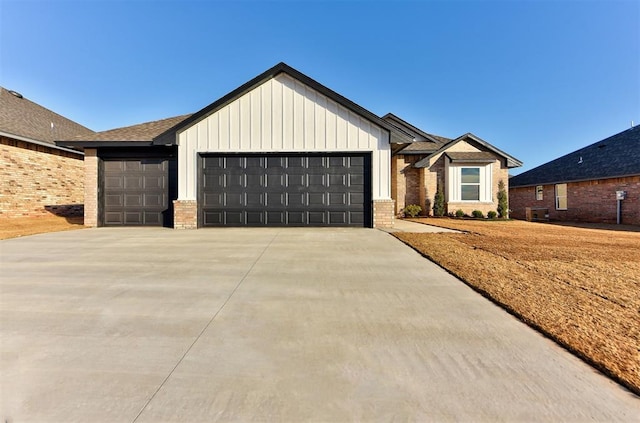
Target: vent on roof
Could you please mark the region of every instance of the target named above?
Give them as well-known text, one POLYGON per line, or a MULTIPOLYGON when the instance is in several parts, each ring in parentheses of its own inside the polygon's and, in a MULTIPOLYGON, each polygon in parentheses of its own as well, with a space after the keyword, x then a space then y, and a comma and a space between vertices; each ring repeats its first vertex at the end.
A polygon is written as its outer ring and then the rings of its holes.
POLYGON ((600 149, 607 147, 606 146, 606 144, 602 144, 597 147, 600 149))
POLYGON ((9 93, 16 97, 21 99, 23 98, 22 94, 21 94, 17 92, 12 90, 8 90, 9 93))

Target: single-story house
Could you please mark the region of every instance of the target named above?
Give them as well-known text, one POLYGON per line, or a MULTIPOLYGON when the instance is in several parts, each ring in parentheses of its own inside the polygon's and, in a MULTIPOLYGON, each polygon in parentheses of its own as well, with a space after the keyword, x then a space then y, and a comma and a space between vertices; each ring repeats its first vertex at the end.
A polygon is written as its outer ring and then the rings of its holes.
POLYGON ((636 126, 539 166, 521 174, 511 178, 509 191, 510 203, 513 217, 523 219, 547 219, 561 221, 616 223, 640 225, 640 126, 636 126))
POLYGON ((490 211, 496 211, 498 204, 497 196, 499 182, 503 181, 506 191, 508 187, 508 169, 521 166, 522 162, 470 133, 451 139, 425 132, 392 114, 387 114, 382 118, 387 122, 412 136, 414 142, 402 146, 393 156, 391 164, 392 196, 395 201, 395 212, 400 215, 404 207, 412 204, 419 205, 423 210, 423 215, 431 215, 436 193, 440 190, 444 194, 445 213, 454 213, 459 210, 470 216, 474 210, 482 211, 485 215, 490 211))
POLYGON ((23 97, 20 93, 0 87, 0 178, 2 182, 0 193, 0 218, 30 217, 54 214, 65 216, 83 216, 82 206, 84 194, 84 168, 82 151, 56 145, 54 140, 79 135, 86 137, 92 135, 93 131, 23 97))
MULTIPOLYGON (((420 159, 414 164, 427 189, 432 189, 431 174, 456 178, 447 191, 451 205, 474 209, 492 204, 497 179, 502 178, 502 168, 520 163, 471 134, 452 140, 434 137, 436 148, 417 157, 408 147, 422 143, 422 132, 391 115, 381 118, 284 63, 280 63, 194 114, 58 141, 58 145, 85 150, 85 224, 89 226, 130 225, 165 225, 177 228, 192 228, 212 226, 341 226, 390 227, 398 210, 395 201, 399 185, 407 185, 406 176, 391 174, 395 155, 420 159), (459 184, 475 185, 470 191, 482 193, 474 196, 462 187, 465 194, 461 197, 459 184), (459 182, 462 168, 476 169, 464 180, 459 182), (439 162, 448 175, 434 170, 439 162)), ((423 198, 417 193, 416 199, 426 201, 431 192, 423 198)))

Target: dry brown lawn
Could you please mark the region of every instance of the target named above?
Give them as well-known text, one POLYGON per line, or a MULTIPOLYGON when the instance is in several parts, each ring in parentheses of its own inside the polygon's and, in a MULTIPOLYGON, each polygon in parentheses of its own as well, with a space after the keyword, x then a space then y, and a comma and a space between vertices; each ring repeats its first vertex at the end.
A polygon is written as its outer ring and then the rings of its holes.
POLYGON ((22 236, 51 232, 79 229, 83 228, 83 217, 71 218, 66 218, 51 215, 53 216, 13 218, 0 218, 0 239, 16 238, 22 236))
POLYGON ((414 219, 419 222, 461 230, 467 232, 439 234, 395 233, 397 237, 440 265, 518 317, 640 395, 640 232, 626 232, 596 229, 589 229, 519 221, 482 221, 447 219, 414 219))

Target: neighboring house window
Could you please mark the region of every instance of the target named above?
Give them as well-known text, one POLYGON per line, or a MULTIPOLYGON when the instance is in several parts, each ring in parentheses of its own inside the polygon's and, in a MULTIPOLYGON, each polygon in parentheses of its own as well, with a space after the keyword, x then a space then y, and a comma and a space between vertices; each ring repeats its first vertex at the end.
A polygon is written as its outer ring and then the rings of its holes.
POLYGON ((480 167, 466 167, 460 169, 461 173, 461 201, 480 201, 480 167))
POLYGON ((567 184, 556 184, 555 186, 556 198, 556 209, 561 210, 566 210, 567 208, 567 184))
POLYGON ((543 186, 536 186, 536 200, 541 201, 539 200, 543 200, 543 186))

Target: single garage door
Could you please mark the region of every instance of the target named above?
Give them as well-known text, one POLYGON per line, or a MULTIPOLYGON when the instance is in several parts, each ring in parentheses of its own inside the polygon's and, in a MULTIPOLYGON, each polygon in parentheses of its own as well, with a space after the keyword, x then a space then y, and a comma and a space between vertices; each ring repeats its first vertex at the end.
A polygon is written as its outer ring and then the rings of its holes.
POLYGON ((304 155, 207 155, 200 158, 200 221, 203 226, 371 226, 371 209, 370 154, 338 154, 304 155))
POLYGON ((103 165, 104 173, 103 214, 103 223, 107 226, 130 225, 155 226, 167 225, 171 217, 171 213, 169 197, 169 175, 170 159, 129 159, 105 160, 103 165))

